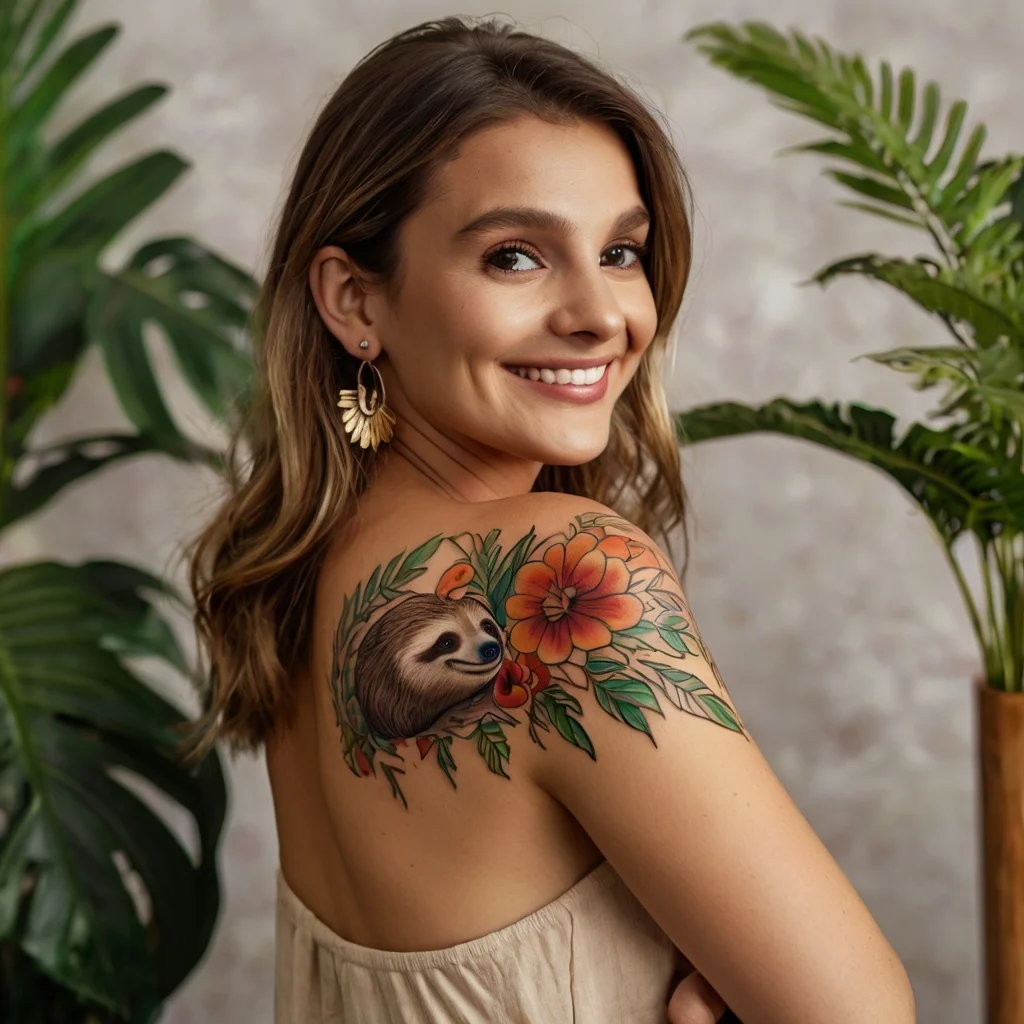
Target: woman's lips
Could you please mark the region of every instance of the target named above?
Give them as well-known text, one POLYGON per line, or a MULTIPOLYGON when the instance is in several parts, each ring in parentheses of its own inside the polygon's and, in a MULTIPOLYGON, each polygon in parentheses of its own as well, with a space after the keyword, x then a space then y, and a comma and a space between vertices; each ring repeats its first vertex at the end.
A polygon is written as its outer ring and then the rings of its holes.
POLYGON ((521 375, 518 367, 504 367, 507 371, 524 385, 535 391, 538 395, 581 404, 585 404, 601 400, 607 394, 611 363, 604 365, 602 376, 594 383, 588 384, 560 383, 556 381, 551 383, 521 375))

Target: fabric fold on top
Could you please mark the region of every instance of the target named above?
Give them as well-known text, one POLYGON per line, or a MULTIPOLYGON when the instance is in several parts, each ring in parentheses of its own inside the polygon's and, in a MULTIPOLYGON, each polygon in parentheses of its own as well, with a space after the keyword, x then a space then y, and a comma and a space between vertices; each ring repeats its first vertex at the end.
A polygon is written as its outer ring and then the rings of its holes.
POLYGON ((361 946, 337 935, 298 899, 278 870, 277 887, 274 1024, 663 1024, 677 960, 674 945, 605 859, 561 896, 516 922, 481 937, 438 950, 399 952, 361 946))

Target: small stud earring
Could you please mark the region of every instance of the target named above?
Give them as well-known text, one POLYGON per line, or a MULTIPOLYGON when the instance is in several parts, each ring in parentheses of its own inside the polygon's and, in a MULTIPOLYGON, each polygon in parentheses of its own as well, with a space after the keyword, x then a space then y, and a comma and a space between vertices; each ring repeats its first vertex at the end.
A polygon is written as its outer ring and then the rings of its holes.
POLYGON ((369 340, 364 339, 359 342, 359 349, 367 349, 369 346, 369 340))

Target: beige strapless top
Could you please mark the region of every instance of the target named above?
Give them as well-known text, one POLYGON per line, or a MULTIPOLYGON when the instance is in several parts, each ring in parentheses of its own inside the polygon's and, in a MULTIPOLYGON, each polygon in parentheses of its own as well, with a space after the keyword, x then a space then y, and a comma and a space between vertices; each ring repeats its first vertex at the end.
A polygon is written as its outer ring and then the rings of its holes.
POLYGON ((278 870, 276 923, 275 1024, 663 1024, 677 961, 674 945, 605 859, 566 892, 530 915, 482 937, 435 951, 392 952, 359 945, 339 937, 297 898, 278 870))

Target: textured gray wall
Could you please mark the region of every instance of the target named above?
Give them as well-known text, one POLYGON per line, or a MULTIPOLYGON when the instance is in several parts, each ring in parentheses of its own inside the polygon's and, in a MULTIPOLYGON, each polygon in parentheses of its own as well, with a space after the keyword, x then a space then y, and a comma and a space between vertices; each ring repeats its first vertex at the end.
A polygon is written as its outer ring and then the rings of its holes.
MULTIPOLYGON (((784 784, 862 895, 910 972, 922 1022, 959 1024, 980 1019, 974 730, 969 682, 978 657, 953 579, 923 517, 883 475, 851 461, 795 441, 757 436, 692 449, 684 456, 696 527, 688 588, 701 628, 751 729, 784 784)), ((601 57, 626 73, 670 119, 695 188, 697 259, 669 393, 676 409, 713 399, 763 400, 777 395, 862 401, 915 417, 928 405, 899 375, 853 356, 899 344, 938 342, 938 328, 881 286, 845 281, 826 291, 794 287, 829 260, 869 249, 910 254, 924 248, 915 235, 834 205, 839 193, 812 156, 774 158, 781 147, 818 136, 813 126, 771 108, 759 92, 712 68, 680 39, 697 22, 755 17, 821 34, 837 47, 908 64, 939 80, 947 97, 963 96, 990 129, 989 153, 1024 149, 1018 113, 1024 6, 999 0, 819 0, 644 2, 511 0, 503 10, 540 32, 601 57)), ((371 5, 322 0, 88 0, 75 25, 82 29, 112 18, 125 25, 124 38, 76 93, 63 118, 68 123, 113 92, 152 77, 174 85, 173 94, 96 161, 96 174, 147 148, 170 145, 194 161, 193 171, 126 237, 115 256, 156 233, 191 233, 248 266, 259 266, 284 177, 321 103, 359 55, 403 27, 447 13, 492 13, 488 5, 468 1, 455 10, 417 0, 381 0, 371 5)), ((222 854, 227 906, 209 957, 172 1003, 167 1021, 270 1022, 276 837, 262 761, 243 759, 232 766, 233 809, 222 854)), ((3 557, 110 555, 180 574, 179 546, 203 518, 212 482, 197 471, 151 459, 120 467, 68 494, 12 537, 3 557)), ((66 404, 38 439, 123 424, 96 361, 89 362, 66 404)), ((183 395, 171 361, 158 349, 182 422, 210 431, 199 410, 183 395)))

